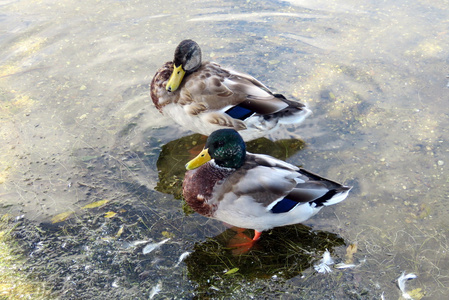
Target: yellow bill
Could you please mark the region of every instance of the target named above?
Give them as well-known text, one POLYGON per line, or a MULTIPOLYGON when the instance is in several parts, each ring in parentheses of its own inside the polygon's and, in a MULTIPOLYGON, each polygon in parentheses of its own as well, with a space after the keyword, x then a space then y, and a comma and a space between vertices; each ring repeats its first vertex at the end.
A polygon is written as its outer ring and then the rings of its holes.
POLYGON ((174 64, 174 68, 172 73, 167 83, 166 88, 167 91, 172 92, 176 91, 179 87, 182 81, 185 74, 185 72, 182 67, 182 65, 181 65, 178 67, 177 68, 174 64))
POLYGON ((186 169, 188 170, 192 170, 199 167, 200 166, 211 160, 211 158, 208 152, 208 149, 203 149, 195 158, 189 161, 186 165, 186 169))

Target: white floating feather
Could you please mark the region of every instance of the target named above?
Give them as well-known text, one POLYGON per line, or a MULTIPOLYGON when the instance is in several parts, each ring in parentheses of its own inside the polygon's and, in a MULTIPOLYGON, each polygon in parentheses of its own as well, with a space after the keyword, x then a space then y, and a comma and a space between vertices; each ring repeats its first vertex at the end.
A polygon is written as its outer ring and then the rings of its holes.
POLYGON ((115 279, 111 285, 113 288, 118 288, 119 287, 118 280, 117 278, 116 281, 115 279))
POLYGON ((402 293, 402 297, 405 299, 412 299, 412 298, 406 291, 406 281, 417 278, 417 275, 410 273, 405 275, 405 270, 398 279, 398 286, 402 293))
POLYGON ((187 256, 191 254, 191 252, 187 252, 189 251, 182 253, 179 258, 178 261, 174 267, 180 266, 179 265, 187 256))
POLYGON ((131 247, 133 247, 143 244, 150 242, 147 240, 138 240, 130 242, 131 247))
POLYGON ((149 299, 153 299, 153 297, 159 293, 162 289, 162 283, 160 280, 157 285, 154 286, 151 290, 149 295, 149 299))
POLYGON ((120 246, 124 249, 128 249, 133 248, 142 244, 145 244, 149 242, 148 240, 139 240, 130 242, 123 241, 120 246))
POLYGON ((353 264, 339 263, 335 265, 335 268, 340 269, 354 268, 357 265, 353 264))
POLYGON ((144 255, 149 253, 155 250, 165 243, 171 239, 169 238, 166 239, 161 241, 157 243, 151 243, 147 245, 143 248, 142 252, 144 255))
POLYGON ((330 267, 330 265, 334 264, 334 262, 330 255, 330 253, 326 248, 326 250, 323 254, 323 256, 319 263, 315 265, 314 264, 314 269, 319 273, 328 273, 332 272, 332 269, 330 267))

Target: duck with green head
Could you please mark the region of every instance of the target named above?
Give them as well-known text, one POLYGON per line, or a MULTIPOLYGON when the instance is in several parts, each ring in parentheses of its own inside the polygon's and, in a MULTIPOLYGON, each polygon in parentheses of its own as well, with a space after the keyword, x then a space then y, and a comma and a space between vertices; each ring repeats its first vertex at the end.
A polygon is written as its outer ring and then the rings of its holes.
POLYGON ((187 171, 183 184, 183 195, 189 206, 202 215, 216 219, 238 227, 255 230, 254 241, 260 237, 261 232, 276 227, 304 222, 323 208, 343 201, 347 196, 351 188, 343 185, 267 155, 246 153, 246 146, 239 133, 232 129, 222 129, 214 132, 209 136, 203 151, 186 165, 187 171))
POLYGON ((296 124, 302 122, 311 112, 302 103, 286 99, 283 95, 275 94, 263 84, 248 74, 238 72, 221 66, 212 62, 203 62, 199 45, 194 40, 183 40, 176 48, 173 61, 165 63, 156 73, 151 83, 151 96, 154 104, 161 113, 170 117, 176 122, 185 128, 195 132, 207 135, 218 129, 229 128, 237 130, 245 140, 250 140, 265 136, 274 130, 281 124, 296 124))

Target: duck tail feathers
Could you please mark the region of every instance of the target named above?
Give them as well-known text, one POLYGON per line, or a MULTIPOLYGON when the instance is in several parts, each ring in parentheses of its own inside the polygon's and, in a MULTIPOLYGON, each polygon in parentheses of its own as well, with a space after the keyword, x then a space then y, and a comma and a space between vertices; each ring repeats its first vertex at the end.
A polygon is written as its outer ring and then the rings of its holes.
POLYGON ((325 195, 319 199, 312 201, 318 206, 328 206, 336 204, 345 200, 348 195, 349 192, 352 188, 353 187, 344 186, 340 187, 330 191, 325 195), (331 195, 326 195, 329 194, 331 195))
POLYGON ((280 125, 281 124, 295 124, 303 122, 311 113, 311 110, 310 110, 304 106, 305 107, 288 107, 277 113, 275 114, 278 116, 280 125))
POLYGON ((315 205, 317 207, 328 206, 336 204, 344 200, 347 196, 352 187, 342 185, 337 182, 320 176, 316 174, 301 168, 298 172, 302 175, 298 179, 298 185, 292 192, 303 199, 303 200, 315 205))
POLYGON ((279 124, 291 124, 300 123, 307 117, 311 114, 311 110, 308 109, 305 105, 301 103, 296 101, 288 100, 284 95, 280 94, 273 94, 273 96, 285 102, 289 106, 274 114, 275 117, 279 119, 279 124))

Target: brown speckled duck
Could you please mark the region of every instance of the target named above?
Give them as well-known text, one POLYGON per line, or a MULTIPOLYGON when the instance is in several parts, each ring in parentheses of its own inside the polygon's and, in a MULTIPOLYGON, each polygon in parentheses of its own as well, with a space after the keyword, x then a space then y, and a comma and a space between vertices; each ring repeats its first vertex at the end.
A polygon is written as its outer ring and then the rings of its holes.
POLYGON ((203 151, 186 165, 187 171, 183 184, 183 195, 187 203, 198 213, 225 222, 234 226, 255 230, 254 242, 260 237, 261 232, 276 227, 304 222, 323 208, 343 201, 347 196, 351 188, 324 178, 305 170, 267 155, 246 153, 246 146, 239 133, 232 129, 222 129, 212 133, 208 138, 203 151))
POLYGON ((195 132, 207 135, 218 129, 229 128, 237 130, 246 141, 265 136, 278 127, 279 124, 292 124, 302 122, 311 112, 304 104, 286 99, 283 95, 275 94, 259 81, 249 75, 224 68, 214 62, 202 62, 201 55, 201 50, 198 44, 192 40, 184 40, 176 48, 173 62, 167 62, 158 70, 151 83, 151 97, 157 109, 185 128, 195 132))

